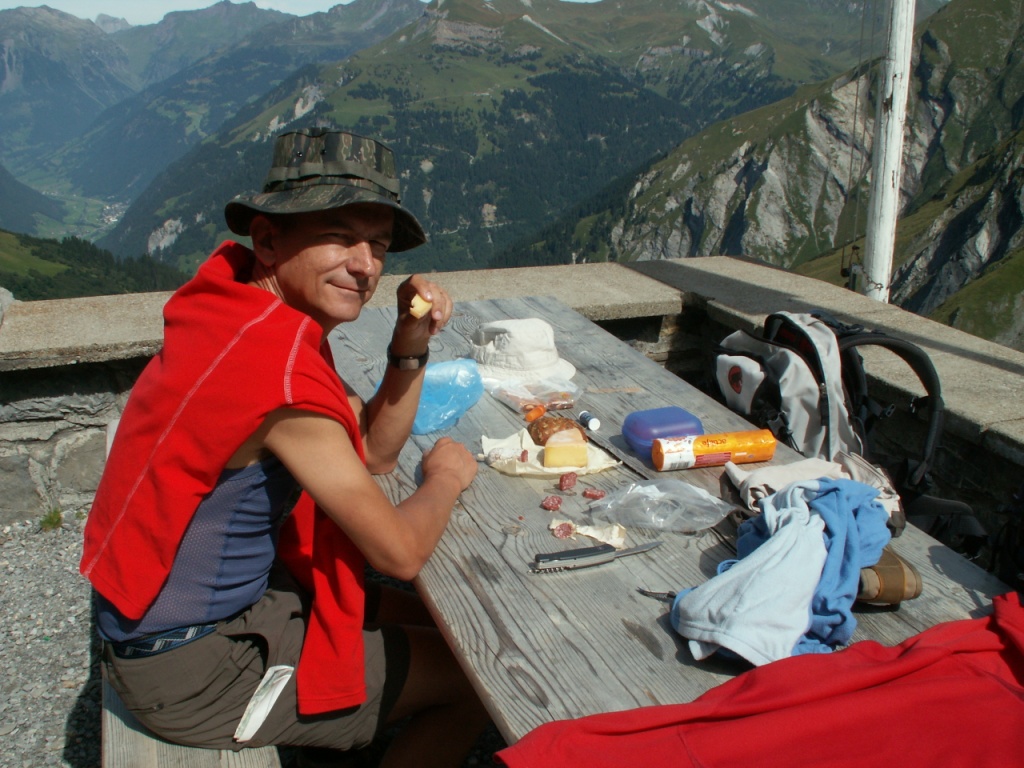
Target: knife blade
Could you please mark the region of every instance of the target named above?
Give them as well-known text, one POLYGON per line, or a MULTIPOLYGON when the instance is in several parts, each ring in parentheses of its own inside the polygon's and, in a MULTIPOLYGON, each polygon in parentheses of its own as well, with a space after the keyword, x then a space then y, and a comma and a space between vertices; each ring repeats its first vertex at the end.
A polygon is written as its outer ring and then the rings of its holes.
POLYGON ((648 467, 636 456, 620 449, 609 440, 596 432, 588 430, 586 434, 589 440, 594 443, 599 447, 621 461, 630 468, 646 479, 656 479, 659 474, 654 470, 648 467))
POLYGON ((549 572, 567 569, 573 569, 597 565, 609 562, 617 558, 649 551, 663 543, 659 540, 624 549, 617 549, 609 544, 603 544, 591 547, 577 548, 554 553, 536 554, 531 568, 536 572, 549 572))

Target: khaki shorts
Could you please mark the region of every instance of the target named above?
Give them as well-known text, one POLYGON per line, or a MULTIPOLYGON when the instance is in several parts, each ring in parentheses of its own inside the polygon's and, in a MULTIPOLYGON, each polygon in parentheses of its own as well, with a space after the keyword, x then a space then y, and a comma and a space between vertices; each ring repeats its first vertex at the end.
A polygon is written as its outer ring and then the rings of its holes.
MULTIPOLYGON (((409 647, 405 632, 396 626, 364 631, 367 701, 360 706, 311 717, 298 715, 294 675, 289 681, 266 720, 251 740, 241 745, 232 738, 251 696, 269 665, 297 665, 305 631, 307 613, 301 592, 288 582, 277 578, 262 599, 238 617, 218 624, 213 633, 169 651, 146 657, 118 658, 105 643, 104 662, 109 681, 127 707, 149 730, 172 742, 199 747, 234 750, 265 745, 315 746, 343 750, 362 747, 370 743, 385 723, 404 685, 409 665, 409 647)), ((368 584, 368 604, 377 597, 372 584, 368 584)))

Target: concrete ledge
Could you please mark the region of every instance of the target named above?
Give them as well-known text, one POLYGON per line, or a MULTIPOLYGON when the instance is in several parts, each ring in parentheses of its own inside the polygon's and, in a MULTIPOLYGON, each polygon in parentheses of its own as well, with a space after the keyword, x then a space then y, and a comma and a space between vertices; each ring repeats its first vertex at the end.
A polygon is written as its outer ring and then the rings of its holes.
MULTIPOLYGON (((730 328, 758 329, 767 313, 779 310, 803 311, 823 307, 845 321, 894 332, 925 348, 931 354, 941 379, 949 416, 946 428, 978 446, 1024 466, 1024 421, 1019 406, 1024 390, 1024 355, 837 287, 759 263, 728 257, 703 258, 620 264, 593 264, 441 273, 437 276, 457 301, 509 296, 552 295, 595 322, 640 317, 674 317, 684 311, 705 311, 709 319, 730 328)), ((39 302, 15 302, 6 309, 0 329, 0 371, 27 370, 150 356, 161 347, 162 308, 170 294, 154 293, 39 302)), ((911 393, 920 393, 915 376, 898 360, 866 358, 890 385, 911 393)), ((393 301, 395 289, 404 276, 385 276, 370 306, 381 306, 393 301)))
POLYGON ((23 370, 151 356, 161 348, 163 330, 162 309, 171 293, 143 293, 60 300, 26 302, 16 301, 7 308, 0 326, 0 371, 23 370))
MULTIPOLYGON (((618 264, 592 264, 450 272, 433 275, 458 302, 497 298, 541 295, 552 296, 589 319, 595 321, 676 315, 682 308, 680 292, 674 287, 618 264)), ((405 276, 385 276, 369 306, 385 306, 394 301, 395 288, 405 276)))
MULTIPOLYGON (((8 307, 0 327, 0 371, 25 370, 153 355, 162 345, 162 310, 171 293, 148 293, 51 301, 15 302, 8 307)), ((442 273, 436 276, 457 302, 505 296, 551 295, 592 320, 675 315, 682 310, 679 291, 614 263, 442 273)), ((395 289, 406 276, 384 276, 369 306, 385 306, 394 301, 395 289)))

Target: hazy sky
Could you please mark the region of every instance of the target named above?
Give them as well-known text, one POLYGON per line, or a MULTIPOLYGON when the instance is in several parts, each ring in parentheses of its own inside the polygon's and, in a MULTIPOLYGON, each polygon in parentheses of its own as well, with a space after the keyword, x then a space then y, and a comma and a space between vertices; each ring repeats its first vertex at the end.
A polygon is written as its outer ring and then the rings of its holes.
MULTIPOLYGON (((86 19, 93 19, 101 13, 118 18, 123 18, 133 25, 151 24, 160 21, 166 13, 173 11, 202 9, 215 4, 216 0, 46 0, 42 2, 4 2, 0 0, 0 10, 21 7, 37 7, 43 5, 86 19)), ((276 10, 302 16, 321 11, 325 11, 339 4, 346 4, 352 0, 253 0, 259 8, 276 10)), ((591 2, 595 0, 571 0, 575 2, 591 2)))

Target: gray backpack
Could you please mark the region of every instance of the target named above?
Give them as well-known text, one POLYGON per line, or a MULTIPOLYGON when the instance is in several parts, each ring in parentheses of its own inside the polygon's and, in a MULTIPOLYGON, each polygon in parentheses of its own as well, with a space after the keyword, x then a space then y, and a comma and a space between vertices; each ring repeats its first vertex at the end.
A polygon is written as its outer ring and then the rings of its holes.
POLYGON ((926 479, 943 427, 944 409, 939 378, 928 355, 916 345, 881 332, 841 323, 823 311, 808 313, 777 312, 768 316, 759 338, 739 330, 724 339, 716 352, 713 369, 718 392, 730 409, 744 416, 756 425, 770 429, 777 438, 805 456, 834 460, 839 452, 864 456, 870 461, 868 437, 877 420, 891 414, 895 407, 883 405, 869 395, 863 360, 856 348, 867 344, 883 346, 901 357, 918 374, 927 394, 910 402, 911 411, 926 409, 928 422, 927 436, 919 455, 911 459, 899 474, 903 486, 923 493, 926 479))
POLYGON ((843 324, 822 310, 807 313, 776 312, 767 317, 760 337, 738 331, 724 338, 716 352, 713 371, 717 393, 731 409, 757 425, 770 429, 777 438, 805 456, 834 461, 838 453, 859 456, 888 473, 899 496, 908 521, 972 559, 978 557, 990 538, 968 503, 945 499, 932 495, 933 483, 929 474, 944 427, 944 406, 938 374, 926 352, 916 345, 880 331, 866 331, 862 326, 843 324), (903 359, 920 380, 927 394, 910 400, 910 412, 924 411, 927 421, 926 435, 918 453, 896 460, 872 454, 870 436, 878 420, 892 414, 896 407, 882 403, 870 396, 863 361, 858 349, 865 345, 883 346, 903 359))

